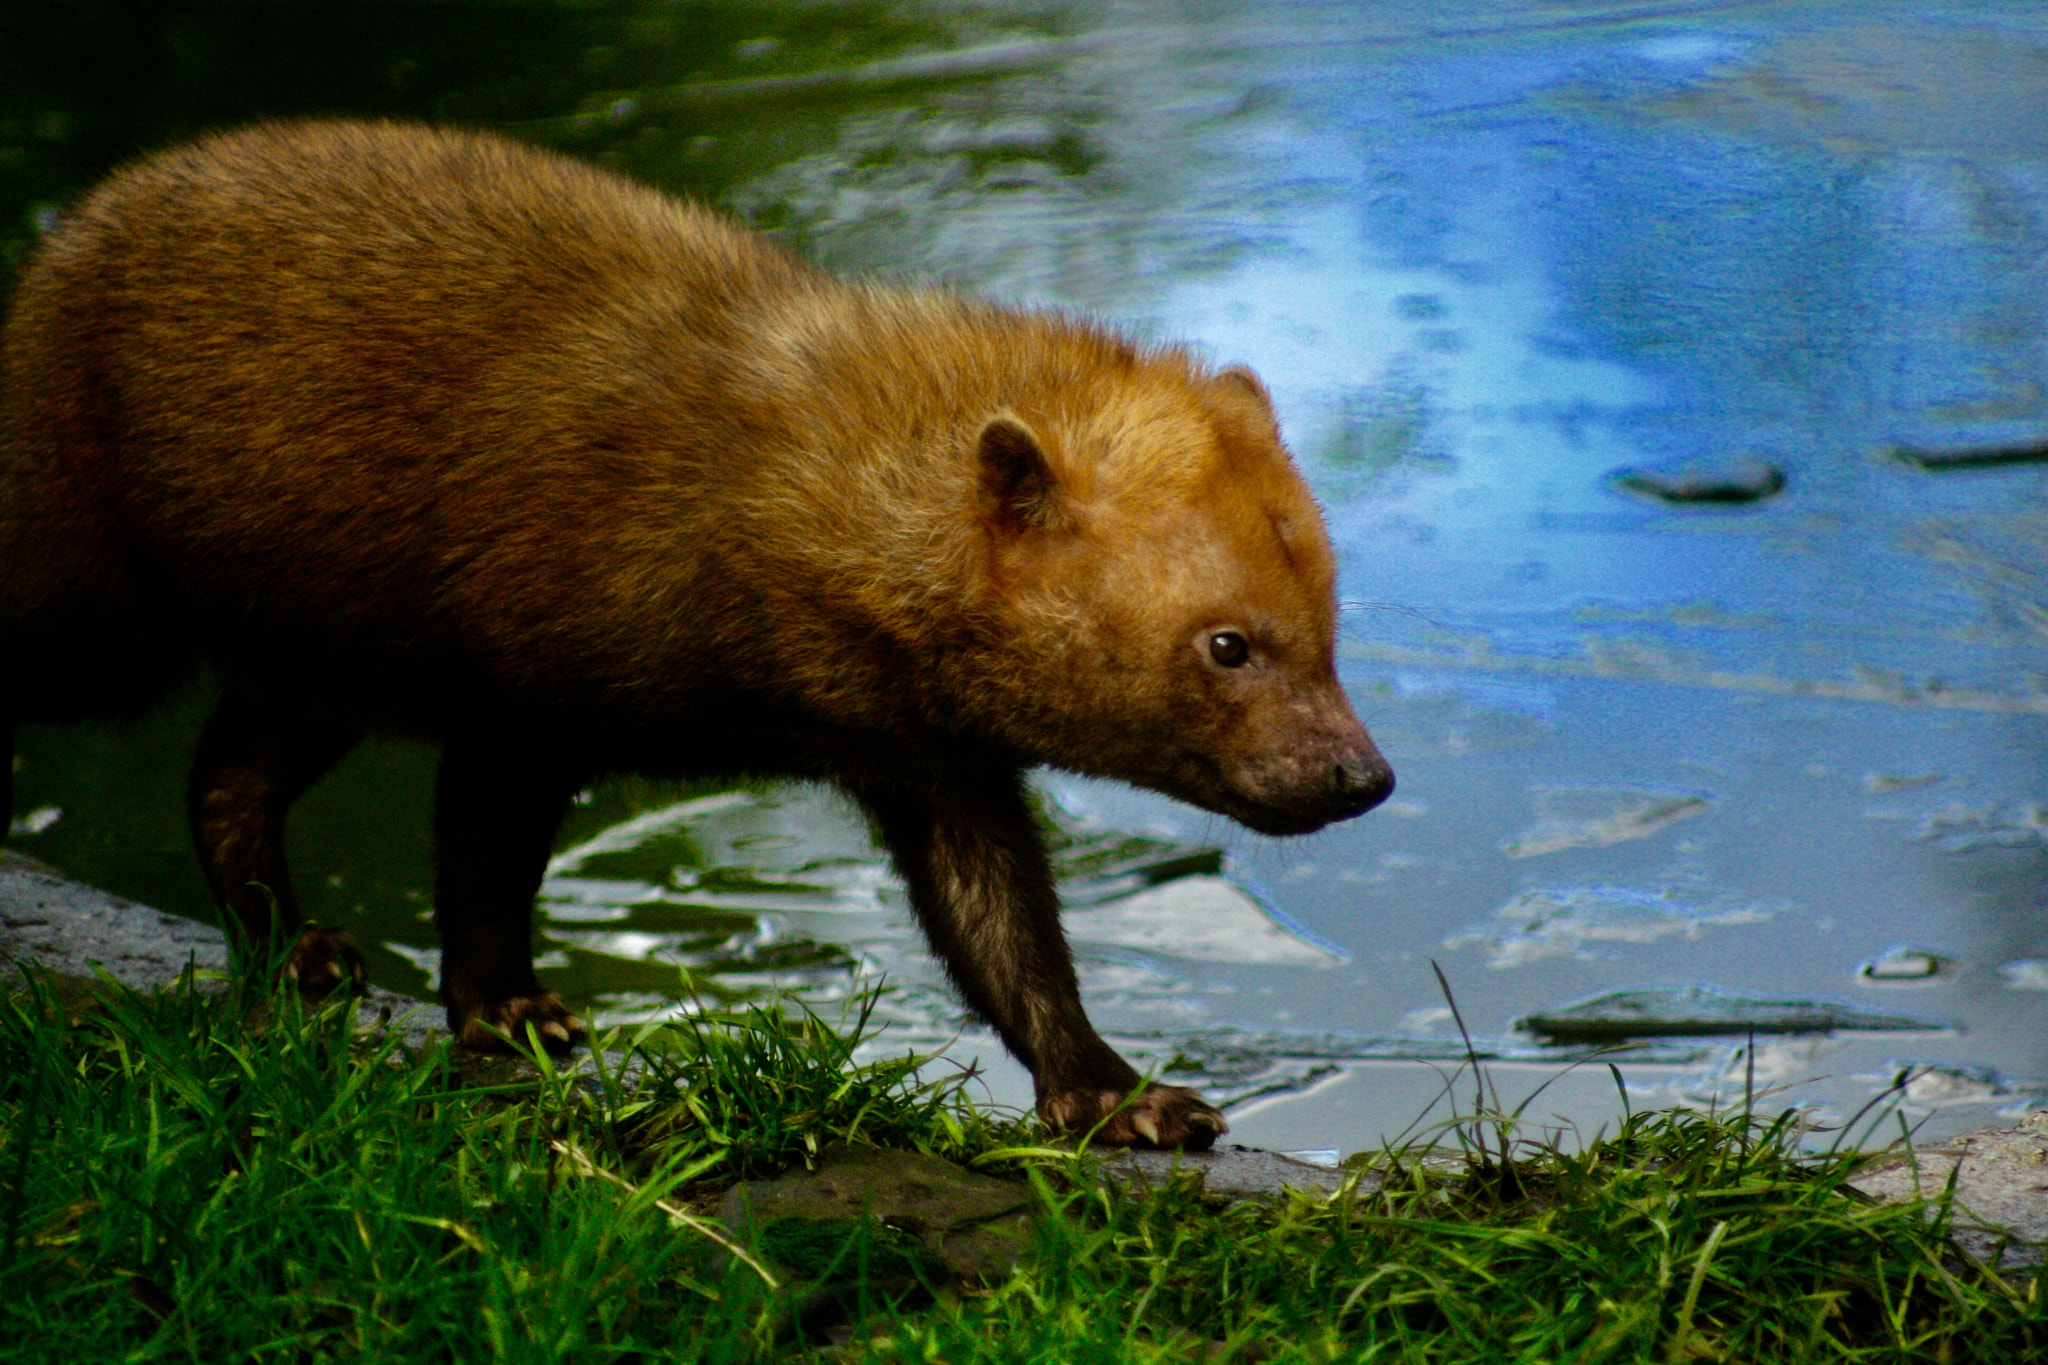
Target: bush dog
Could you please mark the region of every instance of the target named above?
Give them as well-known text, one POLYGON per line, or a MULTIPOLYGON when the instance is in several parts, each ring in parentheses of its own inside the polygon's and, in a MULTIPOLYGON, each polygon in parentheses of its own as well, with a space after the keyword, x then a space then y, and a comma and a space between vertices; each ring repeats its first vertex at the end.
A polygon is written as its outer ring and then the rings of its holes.
POLYGON ((292 941, 287 969, 310 996, 362 974, 346 936, 302 922, 281 847, 287 808, 371 727, 438 743, 436 909, 448 1025, 465 1045, 491 1047, 497 1028, 567 1050, 585 1027, 533 972, 531 904, 569 797, 603 771, 777 776, 837 783, 867 812, 884 840, 928 939, 967 1002, 1033 1072, 1040 1115, 1105 1142, 1205 1148, 1226 1125, 1192 1090, 1142 1082, 1086 1018, 1022 774, 1040 763, 1144 785, 1271 834, 1304 833, 1369 809, 1393 779, 1336 681, 1332 546, 1257 378, 1063 316, 1013 310, 947 293, 839 282, 715 214, 589 166, 492 135, 388 124, 308 121, 251 127, 157 153, 116 173, 69 212, 24 268, 7 320, 0 486, 0 700, 7 722, 137 711, 203 662, 223 687, 193 762, 189 817, 210 882, 244 944, 292 941))

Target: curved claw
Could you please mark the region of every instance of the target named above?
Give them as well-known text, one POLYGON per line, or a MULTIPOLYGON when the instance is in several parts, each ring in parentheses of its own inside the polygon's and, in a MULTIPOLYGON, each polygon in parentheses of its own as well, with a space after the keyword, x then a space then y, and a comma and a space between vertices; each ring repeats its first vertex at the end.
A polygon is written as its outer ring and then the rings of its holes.
POLYGON ((324 999, 337 988, 344 988, 353 993, 360 993, 367 985, 366 971, 360 954, 344 929, 308 924, 288 954, 281 969, 282 975, 296 984, 302 997, 310 1002, 324 999))
POLYGON ((1038 1105, 1039 1114, 1054 1128, 1077 1133, 1092 1133, 1092 1142, 1108 1146, 1133 1146, 1205 1151, 1229 1128, 1223 1116, 1191 1089, 1153 1083, 1134 1096, 1125 1091, 1101 1089, 1072 1090, 1043 1096, 1038 1105))
POLYGON ((531 1024, 543 1047, 550 1055, 563 1056, 588 1037, 588 1028, 553 991, 541 991, 531 995, 514 996, 501 1001, 464 1006, 450 1005, 450 1028, 461 1046, 476 1051, 502 1053, 518 1050, 512 1044, 525 1041, 527 1026, 531 1024))

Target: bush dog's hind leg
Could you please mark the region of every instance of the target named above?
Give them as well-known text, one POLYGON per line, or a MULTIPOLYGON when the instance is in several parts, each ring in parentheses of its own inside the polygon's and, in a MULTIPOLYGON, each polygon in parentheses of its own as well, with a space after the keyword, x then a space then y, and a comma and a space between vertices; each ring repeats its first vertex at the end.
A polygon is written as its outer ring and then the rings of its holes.
POLYGON ((435 827, 437 842, 435 916, 442 943, 441 991, 451 1032, 463 1046, 488 1051, 505 1048, 494 1028, 523 1043, 530 1022, 548 1051, 565 1054, 588 1030, 555 994, 541 988, 532 964, 532 908, 561 819, 582 776, 493 737, 453 737, 444 745, 436 791, 435 827))
POLYGON ((1008 1048, 1033 1071, 1039 1115, 1055 1128, 1084 1133, 1100 1124, 1097 1141, 1204 1150, 1227 1128, 1220 1114, 1186 1088, 1152 1084, 1133 1100, 1142 1078, 1096 1032, 1082 1007, 1072 961, 1058 919, 1057 897, 1044 847, 1026 798, 1020 769, 992 760, 979 766, 954 765, 920 786, 860 784, 855 793, 879 825, 926 934, 970 1008, 992 1024, 1008 1048))
POLYGON ((283 969, 307 999, 319 999, 340 985, 359 990, 365 979, 361 958, 343 930, 306 925, 296 903, 284 850, 285 822, 290 806, 353 747, 362 733, 358 725, 329 718, 314 718, 302 709, 258 698, 230 687, 202 731, 188 788, 188 816, 199 855, 218 903, 223 907, 236 954, 260 962, 263 948, 294 940, 283 969))

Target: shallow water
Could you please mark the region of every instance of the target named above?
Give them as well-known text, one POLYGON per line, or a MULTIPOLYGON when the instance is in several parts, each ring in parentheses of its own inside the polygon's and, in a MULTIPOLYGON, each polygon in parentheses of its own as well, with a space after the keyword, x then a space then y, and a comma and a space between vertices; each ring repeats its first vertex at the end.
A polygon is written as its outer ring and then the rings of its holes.
MULTIPOLYGON (((18 250, 39 215, 134 144, 262 111, 357 109, 491 120, 720 203, 833 269, 940 277, 1015 300, 1083 308, 1261 370, 1340 546, 1344 681, 1401 776, 1387 808, 1307 840, 1266 840, 1152 795, 1057 775, 1044 778, 1090 1013, 1120 1047, 1230 1100, 1237 1135, 1268 1146, 1353 1150, 1406 1130, 1431 1105, 1466 1049, 1429 964, 1436 961, 1509 1103, 1549 1082, 1528 1114, 1588 1131, 1619 1112, 1614 1080, 1585 1041, 1551 1045, 1516 1022, 1622 989, 1663 987, 1664 1037, 1613 1055, 1634 1103, 1795 1103, 1836 1124, 1893 1088, 1904 1117, 1940 1132, 2048 1101, 2048 119, 2048 19, 2032 4, 1514 4, 1212 6, 1108 3, 1076 9, 537 7, 475 48, 453 9, 430 7, 403 51, 368 39, 330 89, 233 85, 227 37, 170 48, 215 61, 153 103, 94 103, 93 80, 31 86, 0 140, 18 250), (1777 1035, 1771 1029, 1831 1005, 1859 1028, 1777 1035)), ((679 964, 705 1000, 791 987, 824 1004, 886 979, 887 1046, 935 1046, 988 1063, 994 1093, 1021 1100, 1022 1075, 958 1017, 858 819, 834 796, 809 790, 680 791, 621 780, 575 811, 543 894, 549 979, 618 1021, 679 1009, 679 964)), ((21 741, 17 847, 165 907, 204 912, 176 793, 199 696, 135 729, 28 729, 21 741)), ((294 854, 312 911, 355 922, 387 984, 422 992, 430 981, 425 753, 384 742, 358 753, 294 818, 294 854)), ((266 71, 309 62, 304 35, 281 34, 266 71)))

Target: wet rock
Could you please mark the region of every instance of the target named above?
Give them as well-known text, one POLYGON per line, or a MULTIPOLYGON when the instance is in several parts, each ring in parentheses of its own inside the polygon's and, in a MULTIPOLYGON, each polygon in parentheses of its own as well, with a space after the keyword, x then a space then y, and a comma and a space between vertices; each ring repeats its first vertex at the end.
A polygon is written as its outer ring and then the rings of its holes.
MULTIPOLYGON (((1709 1109, 1735 1109, 1754 1108, 1756 1092, 1794 1084, 1835 1069, 1827 1060, 1851 1045, 1845 1040, 1821 1033, 1747 1038, 1732 1047, 1712 1048, 1701 1071, 1680 1080, 1676 1091, 1687 1105, 1709 1109)), ((1874 1090, 1889 1091, 1895 1087, 1896 1076, 1875 1082, 1874 1090)))
POLYGON ((98 966, 122 984, 143 991, 169 985, 190 964, 215 971, 227 968, 226 942, 218 929, 145 907, 71 881, 27 857, 0 853, 0 956, 77 977, 91 977, 98 966))
POLYGON ((1951 973, 1955 965, 1954 960, 1927 949, 1906 945, 1894 945, 1876 958, 1863 964, 1858 971, 1860 978, 1875 982, 1906 982, 1931 980, 1951 973))
POLYGON ((1925 471, 1936 472, 1989 468, 2028 463, 2048 462, 2048 441, 2027 443, 1939 449, 1900 445, 1889 448, 1891 457, 1925 471))
POLYGON ((2008 989, 2048 991, 2048 959, 2033 958, 2010 961, 2001 965, 1999 970, 2008 989))
POLYGON ((1673 505, 1740 505, 1754 503, 1779 493, 1786 485, 1786 475, 1779 465, 1755 456, 1744 455, 1721 458, 1705 458, 1613 471, 1608 480, 1618 490, 1673 505))
POLYGON ((1120 947, 1192 960, 1282 966, 1328 966, 1345 960, 1342 950, 1311 937, 1305 929, 1284 922, 1250 893, 1223 876, 1189 876, 1090 907, 1068 910, 1061 919, 1068 938, 1077 942, 1120 947))
POLYGON ((1319 1033, 1298 1030, 1218 1027, 1197 1030, 1179 1029, 1115 1034, 1111 1042, 1144 1073, 1157 1073, 1159 1080, 1196 1089, 1213 1103, 1226 1107, 1264 1096, 1302 1091, 1337 1073, 1346 1062, 1372 1057, 1421 1055, 1433 1061, 1448 1055, 1462 1057, 1462 1044, 1456 1051, 1433 1039, 1391 1038, 1336 1031, 1319 1033))
POLYGON ((60 808, 52 806, 42 806, 11 822, 8 831, 9 835, 36 835, 44 832, 62 818, 63 812, 60 808))
POLYGON ((1697 938, 1705 927, 1754 924, 1768 920, 1768 912, 1746 905, 1697 905, 1672 896, 1622 887, 1546 887, 1521 893, 1495 913, 1494 923, 1473 926, 1444 940, 1449 949, 1483 944, 1489 950, 1488 967, 1508 968, 1559 957, 1593 958, 1612 945, 1653 943, 1671 936, 1697 938))
POLYGON ((1319 939, 1225 874, 1221 847, 1131 833, 1052 800, 1043 805, 1041 825, 1066 911, 1061 919, 1068 937, 1075 941, 1201 961, 1290 966, 1325 966, 1345 960, 1343 949, 1319 939))
POLYGON ((954 1278, 979 1280, 1001 1275, 1015 1264, 1028 1242, 1030 1190, 1022 1184, 979 1174, 926 1154, 838 1144, 825 1151, 816 1170, 791 1172, 771 1180, 744 1182, 727 1193, 719 1208, 719 1219, 797 1277, 810 1280, 836 1250, 866 1231, 900 1276, 913 1276, 923 1266, 935 1264, 954 1278))
POLYGON ((2013 1080, 1988 1067, 1978 1066, 1897 1063, 1890 1084, 1905 1109, 1923 1112, 1961 1106, 2012 1105, 2017 1102, 2030 1103, 2039 1101, 2048 1090, 2040 1081, 2013 1080))
POLYGON ((1977 806, 1953 802, 1924 816, 1915 838, 1935 843, 1950 852, 1970 852, 1980 848, 2023 846, 2048 842, 2048 807, 2041 802, 1989 803, 1977 806))
POLYGON ((1533 792, 1537 817, 1535 826, 1503 844, 1501 850, 1511 857, 1531 857, 1572 848, 1599 847, 1650 836, 1679 821, 1708 812, 1712 803, 1708 798, 1696 793, 1635 789, 1582 789, 1552 788, 1533 792))
POLYGON ((1810 1033, 1844 1030, 1897 1032, 1942 1030, 1944 1025, 1908 1016, 1869 1012, 1831 1001, 1770 999, 1725 992, 1704 985, 1612 992, 1523 1018, 1518 1025, 1552 1043, 1606 1043, 1646 1037, 1810 1033))
POLYGON ((1135 834, 1108 826, 1048 801, 1041 827, 1046 839, 1048 856, 1063 887, 1064 903, 1087 904, 1189 876, 1220 874, 1223 866, 1223 850, 1216 845, 1188 843, 1135 834))
POLYGON ((1971 1257, 2002 1270, 2042 1265, 2042 1244, 2048 1241, 2048 1114, 2034 1114, 2015 1127, 1975 1131, 1934 1146, 1882 1159, 1850 1182, 1850 1188, 1882 1203, 1914 1198, 1941 1199, 1953 1175, 1956 1215, 1950 1228, 1953 1239, 1971 1257))
POLYGON ((1338 1189, 1349 1176, 1344 1170, 1315 1164, 1279 1153, 1228 1144, 1203 1153, 1144 1151, 1121 1151, 1103 1160, 1102 1169, 1112 1179, 1129 1180, 1142 1185, 1158 1186, 1179 1172, 1195 1172, 1208 1195, 1236 1200, 1277 1198, 1287 1189, 1324 1193, 1338 1189))
MULTIPOLYGON (((147 907, 71 880, 35 860, 12 852, 0 852, 0 981, 17 974, 22 965, 90 985, 101 970, 124 987, 147 992, 173 984, 189 967, 223 973, 229 962, 226 940, 218 928, 147 907)), ((395 1028, 410 1046, 419 1046, 429 1037, 441 1011, 373 985, 358 1004, 358 1028, 395 1028)))
POLYGON ((1913 773, 1906 774, 1873 772, 1865 775, 1862 780, 1862 789, 1866 794, 1880 795, 1927 786, 1943 780, 1946 774, 1939 772, 1913 773))

